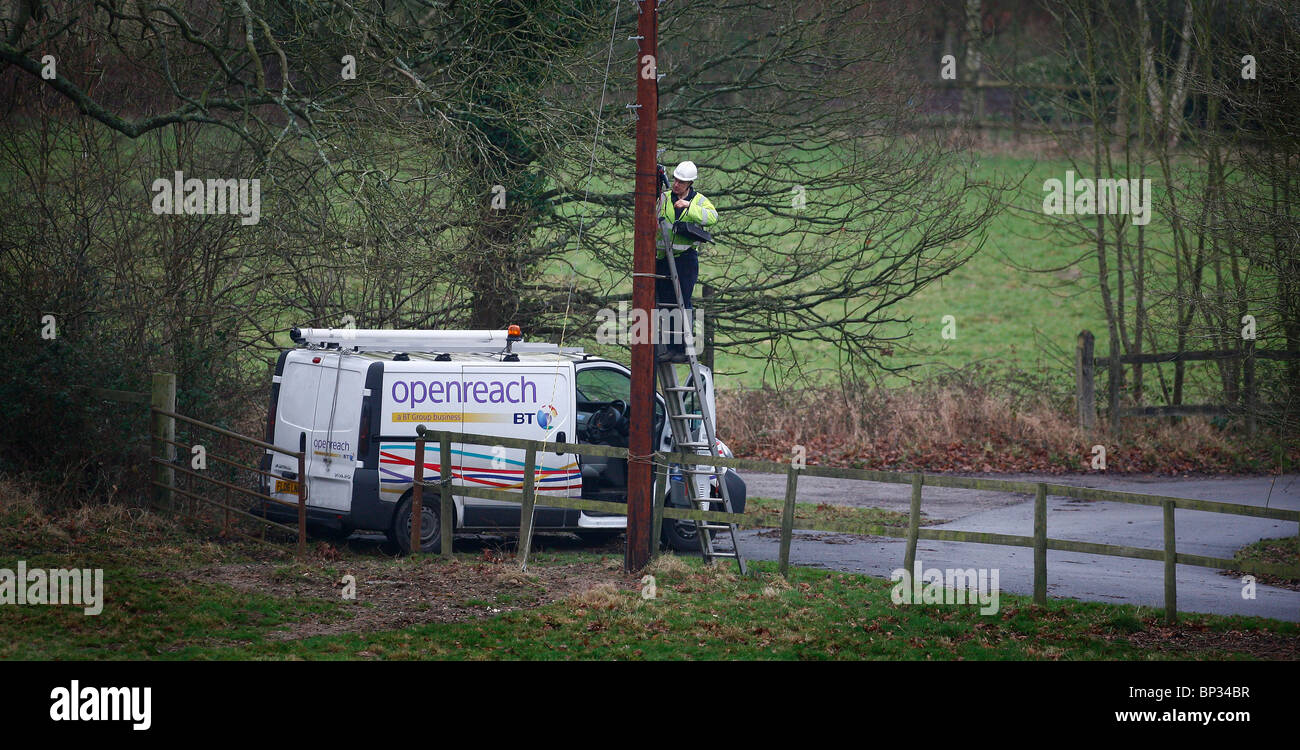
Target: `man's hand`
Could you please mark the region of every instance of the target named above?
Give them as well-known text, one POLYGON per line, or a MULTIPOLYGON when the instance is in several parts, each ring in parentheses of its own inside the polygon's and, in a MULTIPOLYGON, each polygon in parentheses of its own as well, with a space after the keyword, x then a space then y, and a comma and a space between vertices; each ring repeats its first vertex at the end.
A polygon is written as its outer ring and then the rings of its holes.
POLYGON ((689 207, 690 203, 684 199, 680 198, 675 201, 674 206, 677 208, 685 208, 689 207))

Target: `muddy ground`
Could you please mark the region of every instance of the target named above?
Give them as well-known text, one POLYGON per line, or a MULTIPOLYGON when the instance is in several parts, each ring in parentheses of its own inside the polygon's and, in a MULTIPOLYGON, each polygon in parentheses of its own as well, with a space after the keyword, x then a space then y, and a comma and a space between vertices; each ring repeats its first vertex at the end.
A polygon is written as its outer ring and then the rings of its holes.
POLYGON ((275 640, 290 640, 314 636, 394 630, 427 623, 455 622, 495 616, 508 611, 530 608, 568 599, 604 583, 631 590, 640 588, 637 578, 623 574, 621 556, 607 556, 598 561, 532 565, 523 573, 514 557, 486 550, 474 561, 394 560, 378 557, 331 560, 315 558, 303 563, 257 562, 205 566, 181 573, 182 581, 226 585, 240 590, 278 597, 316 599, 345 602, 345 609, 291 624, 267 636, 275 640), (355 599, 344 599, 345 579, 349 575, 355 579, 355 599))

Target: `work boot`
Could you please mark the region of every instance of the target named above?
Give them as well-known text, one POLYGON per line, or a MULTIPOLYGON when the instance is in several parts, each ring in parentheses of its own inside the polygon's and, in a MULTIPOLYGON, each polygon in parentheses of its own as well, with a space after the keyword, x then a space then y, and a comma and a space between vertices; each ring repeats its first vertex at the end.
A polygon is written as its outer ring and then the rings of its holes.
POLYGON ((683 363, 687 363, 689 360, 685 352, 684 347, 674 345, 660 346, 656 358, 656 362, 683 363))

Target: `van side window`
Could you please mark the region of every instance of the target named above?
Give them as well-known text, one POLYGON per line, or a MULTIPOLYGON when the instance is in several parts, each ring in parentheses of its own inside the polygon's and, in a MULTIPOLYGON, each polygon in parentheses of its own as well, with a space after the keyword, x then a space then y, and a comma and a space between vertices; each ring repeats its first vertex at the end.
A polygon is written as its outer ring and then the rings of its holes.
MULTIPOLYGON (((579 422, 585 421, 584 417, 588 416, 612 401, 619 400, 630 403, 631 382, 630 377, 621 371, 610 368, 593 367, 577 371, 575 378, 579 416, 579 422)), ((660 426, 664 417, 664 408, 656 398, 655 405, 655 423, 660 426)))
POLYGON ((576 375, 576 387, 579 400, 591 402, 608 402, 621 399, 626 402, 630 400, 630 378, 619 371, 606 368, 590 368, 579 371, 576 375))

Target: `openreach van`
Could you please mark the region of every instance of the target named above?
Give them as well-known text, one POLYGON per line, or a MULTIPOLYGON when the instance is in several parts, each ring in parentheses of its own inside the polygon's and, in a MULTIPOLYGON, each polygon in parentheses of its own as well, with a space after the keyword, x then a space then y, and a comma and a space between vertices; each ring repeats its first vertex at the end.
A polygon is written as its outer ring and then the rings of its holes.
MULTIPOLYGON (((292 329, 296 348, 280 352, 272 382, 266 441, 285 450, 306 450, 305 477, 299 477, 297 459, 269 449, 264 462, 266 493, 288 504, 268 503, 257 511, 289 523, 296 519, 297 483, 305 480, 308 521, 313 532, 345 536, 356 530, 381 531, 404 552, 409 552, 416 427, 545 441, 628 446, 630 371, 622 364, 551 344, 524 342, 514 325, 507 331, 292 329)), ((626 528, 626 516, 545 506, 546 495, 626 502, 627 460, 547 451, 537 453, 535 529, 572 532, 595 541, 617 535, 626 528)), ((469 486, 519 491, 523 485, 524 450, 456 442, 451 445, 453 488, 469 486)), ((466 532, 518 531, 520 504, 453 495, 453 529, 466 532)), ((421 525, 421 551, 440 551, 440 508, 436 489, 426 488, 421 525)), ((663 543, 684 551, 699 549, 694 523, 664 521, 663 543)), ((734 471, 726 469, 710 479, 716 497, 718 481, 725 481, 735 511, 743 511, 746 485, 734 471)), ((655 394, 654 441, 661 451, 673 448, 662 396, 655 394)), ((688 506, 680 475, 670 470, 668 505, 688 506)), ((431 441, 426 448, 424 476, 435 481, 440 471, 438 445, 431 441)), ((702 367, 709 415, 714 414, 711 375, 702 367)))

